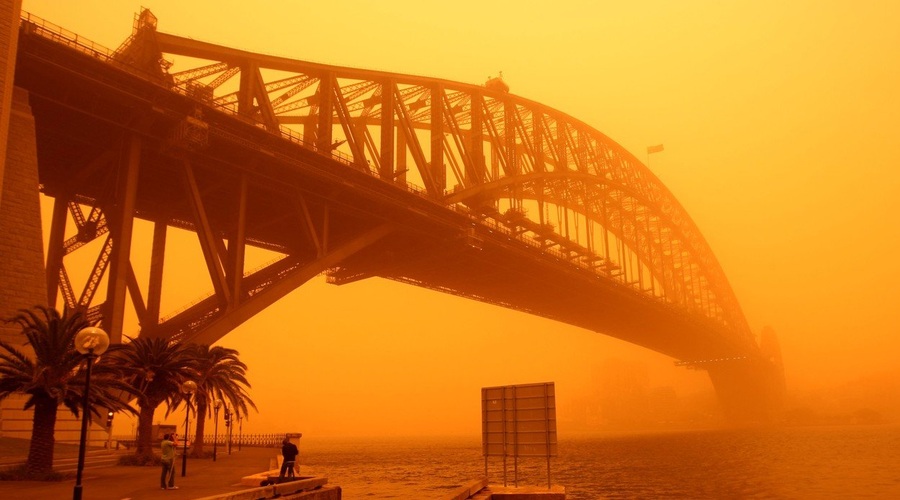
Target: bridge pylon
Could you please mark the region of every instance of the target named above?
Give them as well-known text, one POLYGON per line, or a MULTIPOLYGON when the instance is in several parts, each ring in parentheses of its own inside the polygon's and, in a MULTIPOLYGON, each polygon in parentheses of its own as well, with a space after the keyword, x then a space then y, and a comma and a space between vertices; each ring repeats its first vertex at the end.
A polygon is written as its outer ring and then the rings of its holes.
POLYGON ((783 407, 786 388, 783 365, 777 336, 772 328, 767 326, 761 331, 759 356, 744 356, 689 362, 680 362, 675 364, 706 370, 714 386, 726 420, 730 422, 741 423, 757 422, 762 423, 770 423, 778 420, 783 407))

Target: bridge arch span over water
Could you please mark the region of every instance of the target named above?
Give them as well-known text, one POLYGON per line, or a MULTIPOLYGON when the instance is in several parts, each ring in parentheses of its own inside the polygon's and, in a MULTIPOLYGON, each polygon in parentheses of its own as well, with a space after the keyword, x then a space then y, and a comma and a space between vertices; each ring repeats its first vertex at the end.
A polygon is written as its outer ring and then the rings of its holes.
POLYGON ((377 276, 532 313, 609 335, 670 355, 688 365, 708 370, 729 414, 759 418, 775 408, 784 384, 779 357, 760 349, 721 267, 695 224, 667 188, 635 157, 605 135, 573 117, 493 85, 472 85, 435 78, 334 66, 248 52, 159 32, 155 18, 147 9, 135 17, 133 36, 113 51, 25 13, 20 31, 16 84, 29 92, 35 119, 41 189, 55 200, 47 263, 49 301, 85 309, 121 340, 126 307, 136 312, 141 334, 212 343, 319 273, 335 285, 377 276), (164 316, 161 310, 167 229, 174 227, 196 232, 214 292, 179 311, 164 316), (140 283, 130 261, 135 219, 150 221, 154 227, 149 281, 140 283), (82 285, 70 279, 64 257, 76 251, 96 251, 95 265, 82 285), (259 269, 246 268, 247 245, 275 252, 280 258, 259 269))

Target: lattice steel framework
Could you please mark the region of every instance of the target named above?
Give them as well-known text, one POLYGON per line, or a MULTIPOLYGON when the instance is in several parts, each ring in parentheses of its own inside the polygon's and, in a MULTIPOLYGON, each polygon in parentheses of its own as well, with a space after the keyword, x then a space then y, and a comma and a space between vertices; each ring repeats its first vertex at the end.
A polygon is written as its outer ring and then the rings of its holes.
POLYGON ((412 183, 427 195, 449 205, 463 204, 515 233, 523 233, 614 280, 634 286, 648 294, 717 320, 745 336, 748 331, 741 309, 716 258, 694 223, 667 188, 635 157, 599 131, 557 110, 498 89, 416 76, 330 66, 239 51, 158 32, 139 35, 141 50, 156 53, 153 42, 166 57, 188 56, 212 62, 167 75, 174 86, 222 110, 245 117, 272 131, 299 133, 305 143, 315 149, 341 155, 351 165, 392 182, 412 183))
MULTIPOLYGON (((136 17, 133 35, 114 52, 105 52, 82 41, 74 45, 107 63, 123 67, 167 89, 192 98, 203 111, 237 117, 263 131, 339 161, 348 167, 469 217, 482 227, 528 243, 549 257, 593 273, 667 307, 714 322, 738 344, 753 349, 756 345, 736 298, 718 262, 695 224, 667 188, 635 157, 607 136, 569 115, 508 92, 494 80, 479 86, 434 78, 326 65, 242 51, 156 31, 156 19, 146 10, 136 17)), ((58 204, 55 218, 61 221, 68 209, 78 228, 78 235, 58 246, 66 253, 107 232, 108 221, 96 207, 85 216, 78 203, 58 204)), ((58 255, 50 254, 48 262, 59 264, 50 284, 61 289, 67 304, 87 306, 112 254, 108 238, 84 292, 77 298, 58 255)), ((220 247, 221 260, 208 262, 221 303, 227 304, 229 292, 240 288, 222 263, 239 257, 220 247)), ((196 118, 196 130, 184 130, 186 140, 203 141, 202 118, 196 118)), ((204 251, 211 256, 222 242, 206 230, 204 251)), ((314 227, 307 212, 311 238, 325 237, 325 226, 314 227)), ((186 171, 196 201, 202 199, 188 167, 186 171)), ((133 271, 125 271, 123 282, 135 289, 133 271)), ((332 281, 345 279, 336 263, 332 268, 332 281)), ((203 234, 204 224, 184 224, 203 234)), ((43 36, 65 38, 51 29, 43 36)), ((202 221, 202 203, 194 213, 202 221)))

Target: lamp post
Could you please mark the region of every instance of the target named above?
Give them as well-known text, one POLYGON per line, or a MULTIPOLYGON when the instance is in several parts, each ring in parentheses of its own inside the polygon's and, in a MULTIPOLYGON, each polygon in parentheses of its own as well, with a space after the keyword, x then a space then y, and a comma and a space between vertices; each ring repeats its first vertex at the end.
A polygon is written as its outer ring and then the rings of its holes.
POLYGON ((75 347, 78 352, 86 356, 87 361, 85 385, 84 389, 82 411, 82 422, 80 436, 80 443, 75 486, 73 492, 73 500, 82 500, 82 474, 84 466, 87 430, 89 418, 89 401, 91 370, 93 361, 107 350, 109 343, 109 337, 105 331, 96 327, 88 327, 79 331, 75 337, 75 347))
POLYGON ((239 439, 238 450, 241 451, 242 441, 242 417, 240 413, 239 414, 238 412, 237 417, 239 424, 239 439))
POLYGON ((186 477, 187 452, 188 448, 189 420, 191 397, 197 388, 197 385, 194 381, 188 380, 181 385, 182 391, 185 395, 187 404, 186 405, 185 428, 182 465, 181 477, 186 477))
POLYGON ((106 448, 111 449, 112 424, 113 422, 114 412, 112 411, 108 411, 107 416, 106 428, 107 430, 107 439, 106 448))
POLYGON ((226 427, 225 446, 226 446, 227 454, 230 455, 231 453, 231 443, 230 436, 231 438, 232 419, 232 415, 230 410, 227 404, 225 404, 224 409, 224 415, 226 427))
POLYGON ((213 457, 214 463, 217 459, 217 449, 218 433, 217 429, 218 423, 218 412, 222 403, 220 399, 216 399, 214 403, 215 426, 214 437, 214 444, 213 457))

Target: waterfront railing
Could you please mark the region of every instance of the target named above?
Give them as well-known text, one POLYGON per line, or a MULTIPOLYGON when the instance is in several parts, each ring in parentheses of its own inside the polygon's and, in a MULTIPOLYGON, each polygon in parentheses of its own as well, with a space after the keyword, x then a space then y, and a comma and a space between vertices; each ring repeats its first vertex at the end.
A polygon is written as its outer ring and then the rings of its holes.
MULTIPOLYGON (((233 449, 239 447, 245 446, 252 447, 280 447, 284 438, 288 436, 294 437, 298 433, 259 433, 255 434, 245 433, 244 434, 232 435, 230 441, 233 449)), ((229 440, 226 434, 221 433, 217 436, 210 434, 204 435, 203 446, 211 446, 215 443, 219 446, 227 446, 229 440)), ((121 447, 130 448, 134 446, 137 439, 133 436, 117 436, 112 439, 115 443, 115 447, 121 447)), ((193 439, 194 435, 188 438, 193 439)), ((188 445, 192 445, 191 440, 188 445)))

